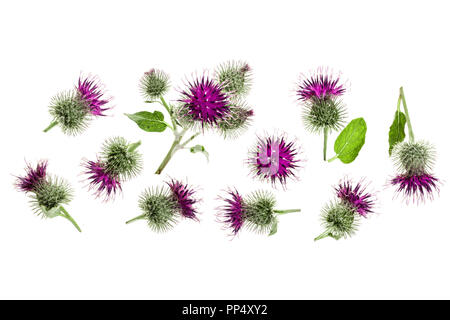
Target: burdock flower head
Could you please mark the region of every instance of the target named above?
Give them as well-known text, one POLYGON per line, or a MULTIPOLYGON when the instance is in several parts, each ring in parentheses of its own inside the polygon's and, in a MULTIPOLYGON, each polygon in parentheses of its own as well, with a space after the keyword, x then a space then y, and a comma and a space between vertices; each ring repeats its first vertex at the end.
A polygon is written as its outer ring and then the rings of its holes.
POLYGON ((53 218, 59 216, 66 218, 81 232, 81 230, 74 220, 64 208, 62 204, 69 204, 73 197, 73 191, 66 181, 57 177, 52 177, 47 174, 47 161, 39 161, 35 168, 28 164, 27 165, 25 176, 17 177, 16 186, 19 190, 26 193, 30 193, 31 204, 34 212, 39 216, 46 218, 53 218))
POLYGON ((126 222, 128 224, 134 221, 143 219, 147 221, 148 226, 154 231, 159 232, 164 232, 169 230, 182 218, 190 219, 198 221, 198 213, 197 204, 200 200, 196 196, 196 191, 188 185, 178 180, 172 179, 165 183, 168 185, 161 188, 147 189, 140 195, 139 204, 142 214, 126 222))
POLYGON ((248 63, 240 61, 236 62, 232 61, 226 63, 219 66, 215 73, 215 77, 217 82, 222 84, 222 90, 228 93, 232 94, 232 97, 237 96, 241 96, 246 95, 249 91, 251 87, 251 69, 248 63))
POLYGON ((345 163, 350 163, 356 158, 365 141, 366 127, 365 121, 361 118, 355 119, 342 131, 336 141, 334 148, 337 155, 327 160, 327 147, 328 137, 331 132, 340 130, 344 127, 346 115, 346 108, 341 98, 347 90, 344 83, 342 83, 340 75, 335 75, 329 70, 325 68, 319 68, 308 76, 302 74, 296 88, 296 95, 303 108, 303 118, 306 128, 311 132, 317 134, 323 133, 324 138, 323 153, 323 160, 330 162, 338 158, 345 163))
POLYGON ((229 189, 225 197, 218 198, 225 203, 218 208, 218 217, 220 222, 224 223, 226 227, 231 229, 232 235, 237 235, 243 226, 254 232, 272 235, 277 232, 278 220, 278 216, 284 214, 292 212, 300 212, 300 209, 282 210, 275 209, 276 201, 274 195, 269 192, 263 191, 256 191, 244 197, 235 189, 229 189))
POLYGON ((147 132, 162 132, 169 128, 174 136, 174 140, 168 152, 155 173, 160 174, 178 150, 187 149, 193 153, 202 152, 208 159, 208 153, 203 145, 190 145, 195 138, 207 131, 214 131, 226 138, 237 138, 249 126, 254 114, 253 110, 247 106, 243 98, 248 93, 250 86, 250 67, 244 62, 231 62, 220 67, 212 77, 206 72, 200 76, 195 76, 190 81, 186 81, 184 88, 179 93, 180 95, 175 104, 167 103, 163 96, 169 89, 169 78, 163 71, 152 69, 144 75, 141 81, 141 90, 147 100, 146 103, 162 105, 170 117, 170 121, 166 121, 163 113, 159 111, 141 111, 134 114, 125 114, 138 125, 138 127, 147 132), (186 139, 185 136, 190 130, 194 131, 186 139))
POLYGON ((135 143, 130 143, 125 139, 121 137, 115 137, 105 141, 101 153, 96 161, 86 161, 83 163, 89 184, 89 189, 94 189, 97 197, 104 197, 104 200, 108 200, 114 197, 118 192, 122 190, 122 182, 129 180, 139 174, 142 168, 142 158, 140 154, 137 150, 141 143, 140 141, 135 143))
POLYGON ((150 71, 144 73, 143 77, 141 79, 140 84, 140 88, 143 95, 145 99, 152 100, 157 99, 166 94, 170 86, 169 80, 169 76, 167 74, 160 70, 152 68, 150 71))
POLYGON ((373 209, 375 204, 375 196, 366 190, 367 186, 361 181, 355 183, 345 178, 335 189, 337 200, 331 202, 323 207, 321 215, 322 224, 326 230, 323 233, 314 239, 316 241, 327 237, 331 237, 337 240, 349 237, 353 235, 357 229, 360 217, 366 218, 369 214, 373 213, 373 209))
POLYGON ((433 146, 427 142, 423 141, 415 141, 415 139, 403 90, 403 88, 401 88, 394 120, 389 133, 389 153, 392 157, 399 173, 395 177, 390 180, 390 184, 395 187, 398 194, 403 193, 407 202, 411 201, 417 203, 424 202, 426 198, 433 199, 434 192, 439 192, 439 179, 434 176, 431 172, 433 168, 435 156, 435 151, 433 146), (406 137, 404 130, 406 124, 408 125, 409 141, 403 141, 406 137), (400 111, 400 107, 403 102, 404 113, 400 111))
POLYGON ((43 132, 47 132, 56 125, 59 125, 64 134, 75 135, 85 130, 94 117, 105 116, 104 112, 111 108, 105 106, 110 102, 111 98, 105 96, 102 85, 97 78, 89 76, 87 77, 79 77, 77 86, 73 90, 62 92, 53 97, 50 104, 49 111, 53 119, 50 125, 43 132))
POLYGON ((255 146, 249 151, 249 155, 247 162, 254 176, 264 181, 270 182, 274 186, 278 183, 285 187, 287 180, 296 178, 297 169, 299 169, 301 160, 299 159, 300 151, 294 140, 290 140, 285 134, 274 134, 270 136, 266 135, 261 137, 258 137, 255 146))

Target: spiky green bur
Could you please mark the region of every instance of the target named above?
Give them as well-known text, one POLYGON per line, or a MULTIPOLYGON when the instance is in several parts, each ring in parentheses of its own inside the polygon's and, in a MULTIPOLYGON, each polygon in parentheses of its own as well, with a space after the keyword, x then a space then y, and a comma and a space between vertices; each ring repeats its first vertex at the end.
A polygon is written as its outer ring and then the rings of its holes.
POLYGON ((142 168, 142 158, 140 153, 136 149, 129 147, 132 145, 127 140, 121 137, 115 137, 108 140, 104 143, 102 153, 101 155, 105 165, 105 169, 107 173, 118 177, 122 180, 128 180, 138 175, 142 168))
POLYGON ((177 205, 170 192, 167 188, 162 188, 160 189, 148 189, 144 191, 139 200, 139 207, 144 215, 141 217, 146 219, 149 227, 154 231, 159 232, 164 232, 170 230, 177 222, 177 205))
POLYGON ((433 168, 432 167, 434 162, 434 148, 428 143, 423 141, 415 142, 406 141, 404 142, 398 143, 394 146, 393 151, 393 156, 395 164, 402 170, 409 174, 418 175, 422 174, 433 168))
POLYGON ((230 62, 219 66, 219 67, 216 73, 216 78, 219 83, 223 84, 223 91, 230 93, 234 95, 241 96, 246 95, 250 89, 251 85, 251 72, 250 68, 247 63, 243 62, 230 62))
POLYGON ((140 88, 142 93, 144 97, 150 100, 156 99, 164 95, 168 91, 169 87, 169 76, 161 70, 151 69, 150 71, 145 73, 140 82, 140 88))
POLYGON ((273 225, 277 223, 277 214, 273 211, 276 204, 276 200, 274 196, 269 192, 260 191, 256 191, 249 195, 245 200, 245 206, 246 218, 247 226, 253 231, 260 233, 269 233, 273 225))
POLYGON ((307 129, 314 133, 322 133, 324 129, 337 131, 343 127, 346 114, 344 105, 340 100, 331 98, 323 99, 311 98, 306 104, 303 112, 304 120, 307 129))
POLYGON ((51 103, 49 107, 49 111, 53 118, 53 121, 57 123, 65 134, 74 135, 79 133, 86 129, 90 120, 89 106, 81 99, 80 99, 75 91, 67 91, 58 94, 52 98, 51 103))
POLYGON ((71 188, 68 183, 64 180, 59 178, 55 178, 49 177, 49 179, 39 184, 36 188, 32 197, 32 205, 35 212, 39 215, 51 218, 59 215, 59 206, 63 204, 68 204, 72 200, 73 196, 73 192, 71 188))
POLYGON ((322 218, 322 224, 325 229, 324 235, 329 236, 337 240, 343 237, 345 238, 349 237, 356 231, 357 227, 357 216, 355 213, 354 209, 345 203, 337 202, 328 204, 322 209, 321 220, 322 218))
POLYGON ((230 107, 229 115, 222 121, 218 122, 219 132, 226 138, 230 137, 233 138, 238 136, 247 129, 251 121, 251 117, 253 116, 253 110, 249 108, 244 104, 238 105, 237 104, 230 107))

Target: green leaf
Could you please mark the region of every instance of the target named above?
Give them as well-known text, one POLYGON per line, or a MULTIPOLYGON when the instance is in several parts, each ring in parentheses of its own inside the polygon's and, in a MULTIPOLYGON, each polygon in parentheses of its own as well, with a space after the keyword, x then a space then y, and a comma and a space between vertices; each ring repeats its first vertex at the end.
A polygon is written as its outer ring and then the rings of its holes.
POLYGON ((209 163, 209 154, 206 150, 204 146, 200 145, 196 145, 190 148, 190 150, 191 153, 199 153, 199 152, 203 153, 209 163))
POLYGON ((270 236, 271 236, 277 233, 277 228, 278 222, 279 221, 275 220, 272 225, 271 228, 269 235, 270 236))
POLYGON ((355 160, 359 153, 365 142, 365 137, 367 129, 366 123, 363 118, 358 118, 351 121, 343 130, 339 135, 336 140, 334 146, 334 150, 336 154, 335 158, 339 158, 343 163, 350 163, 355 160))
POLYGON ((406 135, 405 134, 406 117, 404 113, 400 111, 396 110, 395 117, 389 131, 389 155, 391 156, 394 145, 404 140, 406 135))
POLYGON ((147 132, 163 132, 166 128, 168 126, 166 122, 164 122, 164 114, 158 111, 150 112, 146 111, 142 111, 134 114, 125 114, 128 118, 135 122, 141 129, 147 132))

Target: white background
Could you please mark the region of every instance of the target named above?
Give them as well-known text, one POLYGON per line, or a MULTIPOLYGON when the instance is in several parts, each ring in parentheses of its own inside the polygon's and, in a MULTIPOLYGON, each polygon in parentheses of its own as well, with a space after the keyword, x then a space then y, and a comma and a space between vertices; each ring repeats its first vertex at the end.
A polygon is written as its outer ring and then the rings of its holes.
MULTIPOLYGON (((135 298, 188 299, 269 298, 273 299, 332 298, 450 298, 449 217, 448 158, 449 84, 448 5, 446 1, 252 1, 223 1, 7 1, 0 5, 1 50, 0 55, 1 129, 0 298, 135 298), (200 154, 178 153, 160 177, 153 174, 168 149, 172 139, 171 133, 144 133, 122 114, 146 110, 138 88, 140 76, 154 66, 164 70, 171 76, 173 87, 166 98, 176 100, 185 79, 233 59, 247 60, 254 71, 254 84, 247 100, 256 113, 254 124, 238 141, 226 141, 215 135, 201 136, 196 142, 205 145, 210 154, 209 165, 200 154), (243 193, 272 187, 252 179, 244 162, 256 133, 279 129, 298 139, 306 159, 298 182, 289 183, 287 191, 275 190, 280 208, 301 208, 302 212, 280 217, 278 235, 268 237, 244 231, 232 241, 216 220, 217 195, 228 186, 234 186, 243 193), (347 166, 337 161, 329 164, 321 161, 322 137, 307 133, 301 121, 301 109, 293 93, 299 74, 318 66, 331 66, 351 82, 351 90, 344 97, 350 118, 364 116, 368 126, 366 143, 356 161, 347 166), (439 198, 420 206, 408 205, 393 197, 393 189, 385 187, 387 180, 396 172, 387 154, 387 133, 394 114, 399 88, 403 84, 416 137, 431 141, 437 149, 435 174, 444 181, 439 198), (143 140, 144 170, 139 177, 124 184, 124 195, 108 205, 95 199, 84 186, 80 163, 82 158, 94 159, 104 139, 117 134, 131 141, 143 140), (81 72, 98 75, 114 98, 112 116, 95 121, 85 133, 76 137, 66 137, 57 127, 45 135, 42 131, 51 121, 47 109, 50 99, 58 91, 72 88, 81 72), (139 214, 136 201, 143 188, 161 184, 168 176, 186 179, 201 190, 201 222, 183 221, 167 234, 154 234, 142 220, 128 226, 123 222, 139 214), (326 239, 315 243, 312 239, 322 232, 319 217, 321 207, 334 196, 332 188, 345 174, 355 179, 366 177, 379 200, 376 214, 362 222, 358 234, 347 240, 326 239), (66 219, 43 220, 33 215, 25 195, 13 189, 14 175, 21 175, 26 161, 34 162, 43 158, 49 160, 49 172, 67 178, 76 190, 76 197, 67 208, 83 229, 80 235, 66 219)), ((336 134, 330 138, 330 156, 336 134)))

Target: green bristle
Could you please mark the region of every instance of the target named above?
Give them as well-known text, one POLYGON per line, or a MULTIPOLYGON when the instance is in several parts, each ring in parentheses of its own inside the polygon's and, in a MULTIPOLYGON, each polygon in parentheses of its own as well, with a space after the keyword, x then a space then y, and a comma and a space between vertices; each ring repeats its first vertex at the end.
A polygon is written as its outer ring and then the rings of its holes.
POLYGON ((123 181, 130 179, 138 175, 142 168, 142 158, 140 153, 136 150, 129 150, 130 144, 126 139, 120 137, 115 137, 106 141, 103 146, 101 157, 105 164, 105 168, 107 172, 118 177, 123 181))
POLYGON ((216 77, 218 82, 222 84, 223 88, 223 91, 238 96, 242 96, 247 94, 250 89, 251 85, 251 74, 250 69, 247 63, 243 62, 237 62, 233 61, 221 65, 216 72, 216 77))
POLYGON ((249 229, 258 233, 269 233, 272 226, 277 220, 277 216, 274 211, 274 208, 276 204, 276 200, 273 194, 269 192, 263 191, 257 191, 252 193, 245 198, 246 220, 246 225, 249 229))
POLYGON ((177 222, 177 203, 173 200, 172 195, 167 188, 148 189, 144 191, 139 200, 139 206, 147 221, 148 225, 153 231, 160 232, 164 232, 170 230, 177 222))
POLYGON ((54 217, 47 214, 47 213, 63 204, 68 204, 72 200, 73 196, 73 192, 69 184, 64 180, 60 178, 54 177, 48 177, 48 179, 39 184, 31 197, 32 199, 32 206, 34 210, 38 215, 42 215, 44 217, 54 217))
POLYGON ((407 141, 396 144, 393 149, 393 156, 395 164, 402 170, 409 174, 422 174, 427 171, 432 169, 434 162, 435 152, 433 146, 426 142, 422 141, 416 142, 412 142, 407 141))
POLYGON ((344 203, 338 202, 333 202, 326 205, 322 210, 321 216, 322 224, 329 236, 337 240, 343 237, 346 238, 351 236, 357 229, 357 220, 358 218, 353 208, 348 205, 344 203))
POLYGON ((170 83, 169 82, 169 76, 162 71, 154 69, 150 71, 145 73, 140 82, 140 88, 142 93, 145 98, 151 100, 156 99, 164 95, 168 91, 170 83))

